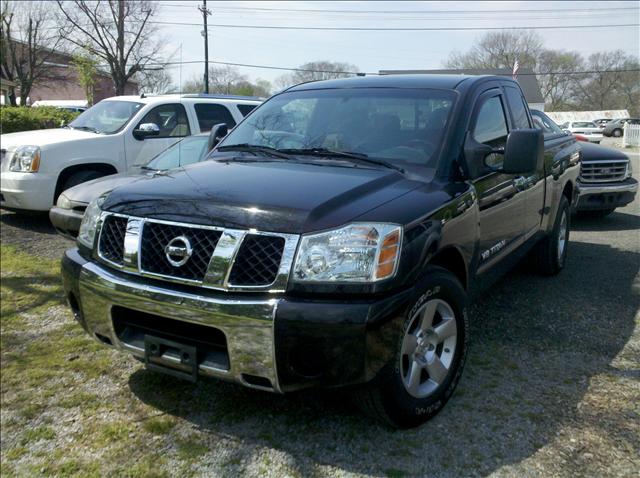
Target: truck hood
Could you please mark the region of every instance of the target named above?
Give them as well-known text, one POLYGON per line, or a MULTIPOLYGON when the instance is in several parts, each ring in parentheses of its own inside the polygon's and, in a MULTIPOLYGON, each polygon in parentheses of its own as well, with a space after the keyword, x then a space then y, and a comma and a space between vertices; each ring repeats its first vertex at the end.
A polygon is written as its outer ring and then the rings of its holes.
POLYGON ((101 136, 95 133, 67 128, 50 129, 36 130, 22 132, 3 134, 0 139, 3 149, 12 149, 18 146, 25 145, 34 145, 42 148, 52 144, 101 136))
POLYGON ((411 180, 394 170, 347 167, 264 160, 253 162, 235 162, 207 161, 152 177, 140 176, 131 184, 119 187, 110 193, 102 207, 109 211, 138 216, 197 224, 288 233, 301 233, 326 229, 340 226, 370 210, 424 185, 425 181, 411 180))
POLYGON ((629 160, 628 156, 622 152, 618 150, 594 144, 584 142, 580 144, 582 155, 582 161, 585 162, 601 160, 629 160))

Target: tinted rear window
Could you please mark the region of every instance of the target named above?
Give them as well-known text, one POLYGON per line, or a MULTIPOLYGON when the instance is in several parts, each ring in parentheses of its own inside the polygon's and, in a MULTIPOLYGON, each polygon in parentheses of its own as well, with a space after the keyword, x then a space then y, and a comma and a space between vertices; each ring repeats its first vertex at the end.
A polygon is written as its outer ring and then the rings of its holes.
POLYGON ((237 105, 237 106, 242 115, 245 116, 251 112, 251 111, 257 107, 257 105, 241 104, 237 105))
POLYGON ((229 129, 235 126, 236 122, 228 109, 223 105, 203 103, 195 104, 195 109, 199 124, 201 132, 210 131, 215 124, 226 123, 229 129))

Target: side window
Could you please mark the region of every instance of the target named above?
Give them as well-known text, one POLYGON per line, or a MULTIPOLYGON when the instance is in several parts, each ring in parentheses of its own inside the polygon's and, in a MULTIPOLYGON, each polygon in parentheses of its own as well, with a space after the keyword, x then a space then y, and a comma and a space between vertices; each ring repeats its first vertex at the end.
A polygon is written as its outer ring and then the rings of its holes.
POLYGON ((236 124, 229 110, 225 106, 217 104, 201 103, 195 105, 195 109, 201 132, 210 131, 215 124, 226 123, 229 129, 233 128, 236 124))
POLYGON ((155 123, 160 129, 159 135, 150 137, 150 139, 157 138, 180 137, 189 136, 191 133, 185 109, 183 105, 179 104, 166 104, 154 108, 145 115, 138 125, 138 128, 141 124, 148 123, 155 123))
POLYGON ((243 104, 238 104, 237 106, 243 117, 250 113, 253 109, 255 109, 257 105, 243 104))
MULTIPOLYGON (((476 141, 490 146, 496 149, 505 147, 508 133, 504 109, 500 96, 497 95, 484 100, 478 112, 472 133, 473 137, 476 141)), ((485 158, 485 165, 496 168, 501 167, 503 160, 503 155, 499 154, 491 154, 485 158)))
POLYGON ((515 88, 506 86, 505 90, 510 109, 513 115, 514 129, 527 129, 531 127, 529 121, 524 103, 524 100, 519 90, 515 88))

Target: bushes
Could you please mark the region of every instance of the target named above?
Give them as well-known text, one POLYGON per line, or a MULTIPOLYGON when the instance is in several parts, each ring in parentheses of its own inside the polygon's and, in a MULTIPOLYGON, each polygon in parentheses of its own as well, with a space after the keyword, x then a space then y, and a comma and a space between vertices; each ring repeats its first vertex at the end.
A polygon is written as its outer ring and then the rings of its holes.
POLYGON ((75 112, 71 112, 48 106, 38 107, 14 107, 4 106, 0 108, 0 126, 2 134, 39 129, 56 128, 69 123, 79 114, 75 112))

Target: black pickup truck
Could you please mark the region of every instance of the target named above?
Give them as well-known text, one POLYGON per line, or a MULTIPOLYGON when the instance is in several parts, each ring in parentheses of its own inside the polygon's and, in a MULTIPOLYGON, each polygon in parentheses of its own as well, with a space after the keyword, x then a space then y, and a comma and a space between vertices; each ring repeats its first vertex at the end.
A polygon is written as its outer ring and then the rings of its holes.
POLYGON ((557 274, 567 257, 570 217, 581 153, 574 139, 562 134, 546 138, 536 129, 518 84, 502 77, 403 75, 332 80, 295 86, 269 99, 226 136, 225 125, 216 125, 216 137, 221 137, 209 160, 119 187, 91 203, 83 219, 76 249, 68 250, 62 263, 65 292, 76 318, 89 334, 106 345, 133 354, 151 369, 193 380, 205 375, 231 380, 252 388, 282 393, 302 388, 349 386, 365 410, 396 427, 417 426, 438 412, 450 397, 462 372, 469 343, 467 301, 530 251, 541 274, 557 274))

